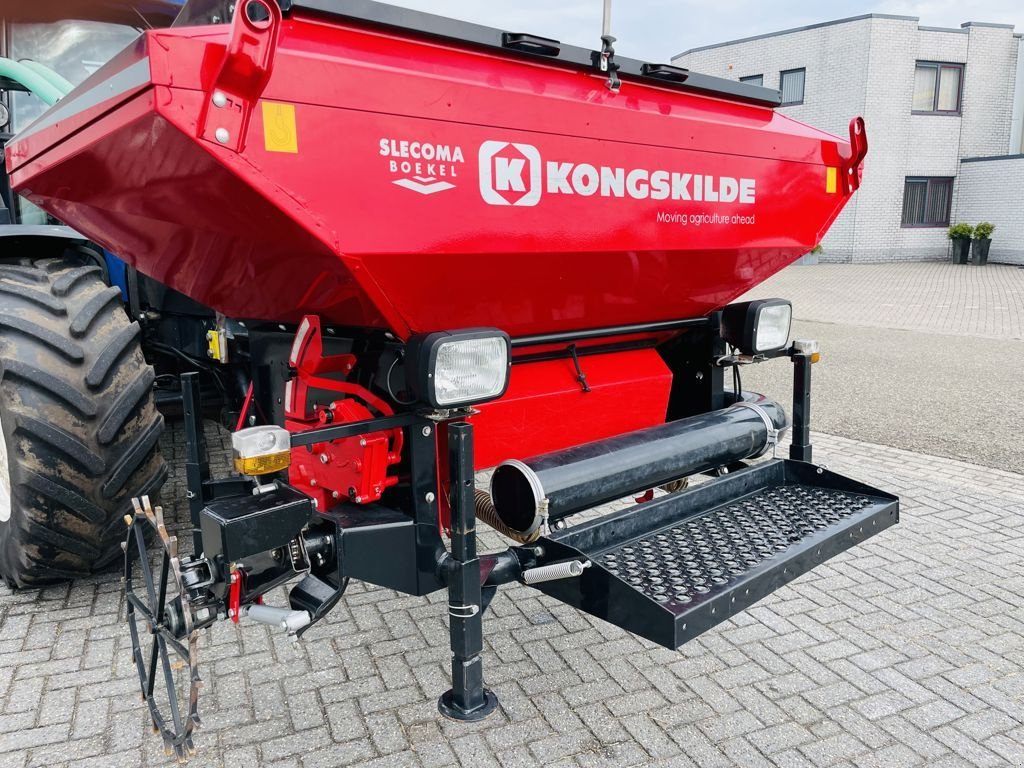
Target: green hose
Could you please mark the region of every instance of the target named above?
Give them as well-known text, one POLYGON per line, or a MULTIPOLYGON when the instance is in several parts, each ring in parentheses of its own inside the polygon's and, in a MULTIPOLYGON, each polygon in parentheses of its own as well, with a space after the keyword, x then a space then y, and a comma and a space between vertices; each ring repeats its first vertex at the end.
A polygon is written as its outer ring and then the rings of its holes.
POLYGON ((18 62, 27 67, 43 77, 52 85, 59 90, 62 96, 67 95, 74 87, 74 85, 54 70, 40 63, 30 59, 24 59, 18 62))
POLYGON ((21 85, 50 106, 57 102, 64 94, 46 77, 26 65, 8 58, 0 57, 0 77, 9 79, 21 85))

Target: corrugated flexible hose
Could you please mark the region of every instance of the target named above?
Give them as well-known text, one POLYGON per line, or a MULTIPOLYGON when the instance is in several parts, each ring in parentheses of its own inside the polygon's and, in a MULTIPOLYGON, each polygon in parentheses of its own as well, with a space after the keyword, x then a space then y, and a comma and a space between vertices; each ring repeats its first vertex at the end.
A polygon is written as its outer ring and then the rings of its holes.
POLYGON ((496 512, 489 493, 481 489, 475 489, 475 512, 477 518, 501 534, 515 541, 525 544, 533 543, 540 538, 541 532, 539 528, 526 536, 521 532, 513 530, 500 520, 496 512))

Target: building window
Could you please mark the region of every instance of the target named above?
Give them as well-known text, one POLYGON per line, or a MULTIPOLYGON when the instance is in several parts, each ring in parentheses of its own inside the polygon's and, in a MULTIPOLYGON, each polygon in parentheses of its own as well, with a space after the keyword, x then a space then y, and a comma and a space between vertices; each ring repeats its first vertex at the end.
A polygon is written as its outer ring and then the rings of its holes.
POLYGON ((739 82, 752 84, 758 86, 763 86, 763 81, 764 77, 763 74, 758 74, 738 78, 739 82))
POLYGON ((956 115, 960 114, 964 64, 925 62, 916 62, 912 111, 921 114, 945 114, 956 115))
POLYGON ((785 106, 802 104, 804 100, 805 77, 806 71, 804 67, 799 69, 789 70, 780 72, 780 89, 782 93, 781 105, 785 106))
POLYGON ((952 195, 953 177, 907 177, 905 181, 902 221, 902 227, 944 227, 949 224, 952 195))

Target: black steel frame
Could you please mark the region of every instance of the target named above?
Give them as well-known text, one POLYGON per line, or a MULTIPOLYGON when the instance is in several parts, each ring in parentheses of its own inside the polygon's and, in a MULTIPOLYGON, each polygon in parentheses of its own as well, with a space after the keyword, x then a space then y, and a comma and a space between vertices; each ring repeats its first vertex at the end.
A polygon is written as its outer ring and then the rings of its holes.
MULTIPOLYGON (((348 578, 352 577, 417 596, 447 588, 452 658, 452 688, 438 699, 439 712, 456 720, 476 720, 488 716, 497 706, 496 696, 484 686, 482 666, 483 616, 498 585, 520 579, 524 567, 552 561, 557 538, 546 541, 551 553, 533 548, 513 548, 495 555, 477 556, 472 425, 464 421, 438 421, 426 414, 407 412, 391 416, 322 427, 291 435, 291 446, 298 447, 398 428, 405 430, 408 455, 408 498, 392 508, 371 505, 355 514, 331 509, 314 516, 321 526, 334 524, 335 553, 329 568, 336 570, 339 582, 331 595, 306 594, 300 607, 309 608, 318 620, 337 602, 348 578), (439 528, 439 450, 446 451, 450 486, 451 533, 450 552, 446 548, 439 528), (354 558, 361 562, 345 564, 344 548, 393 551, 395 558, 354 558), (400 557, 396 547, 414 557, 400 557)), ((203 433, 198 374, 188 372, 182 376, 183 403, 186 417, 186 472, 190 513, 197 553, 203 551, 199 523, 201 509, 210 498, 247 491, 249 481, 242 479, 211 480, 203 433)), ((698 375, 678 394, 692 397, 691 406, 702 411, 725 402, 722 369, 714 364, 714 354, 726 351, 717 331, 717 316, 683 322, 697 332, 682 355, 670 355, 671 363, 696 363, 698 375)), ((794 368, 792 460, 811 461, 810 426, 811 355, 790 351, 794 368)))

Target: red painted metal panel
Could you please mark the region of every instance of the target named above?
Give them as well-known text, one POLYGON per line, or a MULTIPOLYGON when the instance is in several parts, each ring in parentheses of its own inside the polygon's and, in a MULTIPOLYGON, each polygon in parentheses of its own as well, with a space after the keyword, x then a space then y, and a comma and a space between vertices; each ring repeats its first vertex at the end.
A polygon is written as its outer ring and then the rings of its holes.
POLYGON ((591 391, 583 392, 572 359, 563 359, 515 364, 512 369, 508 393, 498 401, 478 406, 480 413, 471 419, 480 428, 475 431, 475 461, 477 468, 491 467, 506 459, 523 458, 663 423, 665 418, 671 382, 671 373, 656 351, 649 349, 584 356, 579 360, 591 391))
POLYGON ((313 312, 334 324, 389 327, 398 335, 457 327, 497 326, 514 336, 699 316, 726 303, 815 246, 850 195, 848 185, 826 191, 826 167, 844 169, 852 154, 848 143, 763 108, 630 81, 612 95, 602 76, 310 18, 296 14, 281 24, 264 91, 231 95, 225 111, 210 107, 216 77, 223 79, 230 26, 148 32, 141 47, 100 71, 65 107, 61 120, 41 118, 39 128, 7 145, 13 180, 30 198, 153 276, 230 316, 292 321, 313 312), (104 87, 131 64, 148 67, 146 89, 128 88, 114 109, 104 87), (271 140, 279 125, 264 125, 263 106, 294 108, 293 152, 271 140), (247 126, 246 136, 222 143, 209 139, 223 126, 247 126), (102 97, 103 110, 82 106, 102 97))

